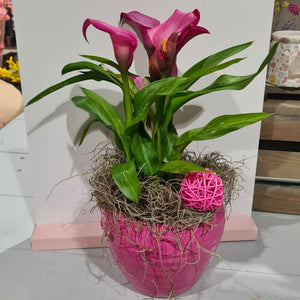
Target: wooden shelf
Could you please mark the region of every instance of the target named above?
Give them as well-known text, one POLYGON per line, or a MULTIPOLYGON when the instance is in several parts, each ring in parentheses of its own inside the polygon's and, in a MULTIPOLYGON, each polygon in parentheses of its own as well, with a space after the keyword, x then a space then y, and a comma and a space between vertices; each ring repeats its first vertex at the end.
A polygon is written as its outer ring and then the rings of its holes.
POLYGON ((295 214, 300 214, 300 133, 299 129, 300 125, 300 88, 289 88, 266 84, 265 94, 266 94, 263 111, 272 114, 271 116, 262 121, 260 140, 270 143, 264 143, 269 146, 259 150, 257 166, 257 178, 263 178, 263 180, 257 180, 254 193, 253 208, 255 210, 280 213, 295 214), (293 149, 284 146, 293 143, 293 149))
POLYGON ((300 94, 300 87, 298 88, 281 87, 277 86, 267 83, 266 82, 266 86, 265 93, 268 94, 291 94, 295 95, 300 94))
MULTIPOLYGON (((279 178, 295 180, 300 180, 300 152, 281 151, 265 150, 259 150, 257 166, 257 171, 256 175, 262 177, 279 178)), ((300 194, 299 199, 300 201, 300 194)))
POLYGON ((291 214, 296 214, 300 215, 300 188, 291 186, 290 187, 286 186, 274 186, 266 184, 267 185, 256 185, 254 194, 253 209, 255 210, 269 212, 291 214))
POLYGON ((268 97, 265 101, 263 111, 267 113, 271 113, 272 115, 262 121, 261 130, 261 134, 260 138, 263 140, 281 141, 285 141, 300 142, 300 101, 280 99, 272 99, 272 97, 268 97))
POLYGON ((4 48, 2 54, 5 55, 9 53, 17 53, 17 48, 4 48))

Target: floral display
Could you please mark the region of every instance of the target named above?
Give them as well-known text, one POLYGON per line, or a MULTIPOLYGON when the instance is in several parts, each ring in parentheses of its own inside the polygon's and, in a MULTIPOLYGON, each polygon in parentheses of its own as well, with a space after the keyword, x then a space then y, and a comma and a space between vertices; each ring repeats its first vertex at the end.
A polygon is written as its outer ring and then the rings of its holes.
POLYGON ((269 114, 263 113, 254 113, 219 116, 200 128, 196 128, 179 135, 173 122, 173 114, 185 104, 191 100, 205 94, 223 90, 239 90, 247 86, 265 67, 274 53, 276 46, 271 50, 270 54, 255 73, 244 76, 222 75, 209 85, 201 90, 191 90, 192 85, 205 75, 224 69, 243 60, 243 58, 236 58, 222 62, 226 59, 250 46, 252 42, 246 43, 226 49, 201 60, 187 70, 182 75, 178 76, 176 61, 176 57, 183 46, 194 37, 209 32, 204 28, 197 25, 200 19, 200 14, 198 10, 186 13, 176 10, 172 16, 163 23, 153 18, 135 11, 121 14, 121 23, 127 22, 140 36, 147 53, 149 62, 149 77, 142 78, 135 74, 129 72, 138 40, 135 34, 127 30, 113 26, 97 20, 87 19, 83 25, 83 35, 87 40, 87 29, 92 26, 109 34, 112 42, 115 56, 117 63, 102 57, 82 55, 84 58, 97 62, 82 61, 66 65, 62 71, 63 75, 77 70, 81 73, 47 89, 32 99, 28 104, 29 105, 39 100, 55 90, 72 83, 86 80, 107 81, 119 87, 123 92, 125 119, 110 105, 109 101, 92 91, 82 88, 83 95, 72 98, 72 102, 78 107, 92 114, 92 119, 83 132, 81 142, 83 141, 91 125, 95 122, 101 122, 113 132, 117 148, 126 156, 126 162, 122 164, 116 163, 111 170, 111 174, 115 182, 124 195, 133 201, 138 201, 141 193, 140 179, 144 176, 158 176, 164 178, 172 177, 172 174, 194 172, 208 172, 201 167, 191 162, 181 160, 181 156, 188 145, 192 142, 217 138, 263 119, 269 114))
POLYGON ((300 1, 298 0, 284 1, 286 0, 276 0, 275 3, 274 12, 273 23, 273 27, 272 31, 289 30, 300 30, 300 22, 299 15, 300 1))
POLYGON ((53 92, 71 84, 92 79, 98 83, 107 82, 116 86, 121 90, 123 98, 123 113, 110 104, 110 100, 89 89, 81 88, 81 94, 70 99, 74 105, 90 114, 90 120, 83 129, 80 144, 84 141, 92 125, 100 122, 113 133, 114 143, 112 147, 105 145, 92 160, 89 182, 91 187, 91 200, 95 201, 102 214, 100 223, 112 255, 130 284, 142 293, 150 296, 170 298, 187 290, 196 283, 205 270, 222 237, 225 224, 225 209, 235 195, 239 174, 231 163, 220 153, 214 152, 201 156, 189 151, 188 147, 192 142, 215 139, 264 119, 268 114, 260 112, 255 113, 231 114, 217 116, 201 127, 187 130, 179 134, 173 117, 175 113, 191 100, 218 91, 244 89, 268 64, 276 51, 277 43, 273 46, 266 58, 253 74, 240 76, 225 74, 219 75, 209 84, 199 89, 193 85, 205 76, 223 70, 245 59, 236 55, 251 46, 252 42, 236 45, 203 58, 178 74, 177 57, 182 49, 190 41, 196 37, 204 39, 209 30, 199 25, 200 11, 183 12, 177 9, 164 23, 137 11, 120 14, 120 28, 95 19, 85 19, 82 29, 84 38, 88 41, 89 31, 97 29, 108 34, 112 43, 115 61, 100 56, 82 55, 83 60, 65 65, 62 70, 63 75, 76 72, 73 76, 44 90, 28 102, 27 106, 35 103, 53 92), (141 76, 130 70, 139 40, 146 50, 149 76, 141 76), (130 31, 122 28, 124 23, 130 26, 130 31))
POLYGON ((6 68, 0 68, 0 78, 4 79, 8 79, 12 81, 14 83, 20 83, 20 78, 19 65, 18 61, 14 62, 12 57, 10 57, 10 59, 5 62, 8 64, 8 69, 6 68))
POLYGON ((0 20, 2 20, 6 21, 10 20, 9 10, 12 14, 12 4, 11 0, 0 0, 0 20))
POLYGON ((122 13, 121 16, 121 22, 131 24, 141 36, 144 47, 147 52, 149 61, 149 68, 150 80, 155 80, 172 76, 177 76, 176 56, 181 49, 189 40, 198 35, 204 33, 208 33, 208 30, 202 27, 197 25, 200 19, 200 14, 198 10, 188 13, 184 13, 178 10, 177 9, 168 20, 162 24, 157 20, 138 12, 122 13))

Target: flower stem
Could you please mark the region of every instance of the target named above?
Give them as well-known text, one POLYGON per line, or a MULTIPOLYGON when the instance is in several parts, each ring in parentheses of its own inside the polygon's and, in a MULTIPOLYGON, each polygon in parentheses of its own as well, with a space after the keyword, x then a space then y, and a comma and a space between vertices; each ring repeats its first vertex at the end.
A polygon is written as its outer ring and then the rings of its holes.
POLYGON ((132 119, 132 107, 130 94, 129 81, 127 69, 121 73, 123 85, 124 106, 125 112, 126 125, 128 126, 131 123, 132 119))
POLYGON ((156 104, 155 120, 154 123, 153 132, 153 136, 155 141, 157 152, 158 157, 158 161, 159 165, 162 165, 162 154, 161 135, 160 127, 162 115, 164 107, 164 101, 161 101, 156 104))
POLYGON ((159 165, 162 165, 162 154, 161 143, 161 139, 160 130, 158 130, 157 135, 157 147, 158 161, 159 165))

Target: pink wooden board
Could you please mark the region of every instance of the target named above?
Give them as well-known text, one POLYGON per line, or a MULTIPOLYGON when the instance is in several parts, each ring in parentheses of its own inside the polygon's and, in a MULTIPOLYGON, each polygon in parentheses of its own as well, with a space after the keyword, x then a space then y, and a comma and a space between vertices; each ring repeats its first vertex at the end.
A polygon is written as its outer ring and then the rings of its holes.
MULTIPOLYGON (((65 249, 88 248, 106 247, 103 237, 103 233, 98 222, 92 222, 90 223, 57 224, 46 225, 42 224, 36 226, 31 239, 32 250, 46 250, 65 249)), ((250 216, 231 216, 226 223, 224 232, 221 241, 232 241, 255 240, 257 235, 257 228, 254 222, 250 216)))

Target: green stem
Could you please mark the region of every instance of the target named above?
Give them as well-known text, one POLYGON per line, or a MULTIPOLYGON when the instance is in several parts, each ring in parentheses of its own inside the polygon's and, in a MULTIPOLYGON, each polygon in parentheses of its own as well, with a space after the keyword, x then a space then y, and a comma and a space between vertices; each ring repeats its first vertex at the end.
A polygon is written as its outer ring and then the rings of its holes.
POLYGON ((162 158, 161 135, 160 126, 163 113, 164 105, 164 101, 157 103, 155 115, 155 119, 154 123, 153 132, 154 142, 155 140, 157 150, 158 160, 159 165, 162 165, 162 158))
POLYGON ((162 164, 162 156, 161 143, 161 139, 160 130, 158 130, 157 133, 157 146, 158 162, 159 166, 163 165, 162 164))
MULTIPOLYGON (((127 70, 123 70, 125 71, 121 71, 122 81, 123 95, 125 114, 125 121, 127 126, 129 126, 131 122, 133 117, 132 108, 132 102, 130 94, 129 79, 127 70)), ((126 156, 128 161, 132 161, 132 155, 130 147, 126 142, 127 141, 122 140, 125 153, 126 156)))
POLYGON ((168 108, 169 104, 170 95, 166 95, 165 98, 163 112, 164 116, 165 115, 168 108))
POLYGON ((131 123, 132 119, 132 106, 130 94, 129 81, 128 74, 127 70, 121 73, 123 86, 124 108, 125 110, 126 125, 128 126, 131 123))
POLYGON ((132 154, 129 146, 128 148, 127 145, 126 146, 124 142, 123 141, 123 145, 125 152, 126 157, 128 162, 132 160, 132 154))

